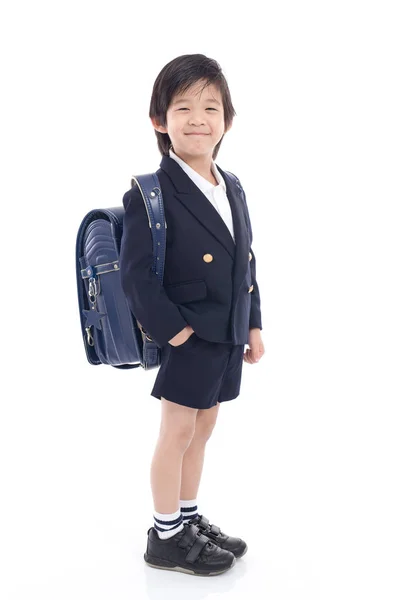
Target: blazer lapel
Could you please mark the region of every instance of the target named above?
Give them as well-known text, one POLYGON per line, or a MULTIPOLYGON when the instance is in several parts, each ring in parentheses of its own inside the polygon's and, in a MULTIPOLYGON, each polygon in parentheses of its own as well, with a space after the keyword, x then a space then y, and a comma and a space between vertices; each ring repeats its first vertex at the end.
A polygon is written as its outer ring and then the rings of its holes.
POLYGON ((244 252, 244 248, 248 246, 249 240, 244 213, 243 202, 240 196, 240 190, 235 187, 221 168, 216 165, 226 184, 227 195, 231 208, 235 239, 235 243, 230 232, 221 216, 213 205, 173 158, 163 155, 160 166, 169 176, 176 189, 174 195, 213 236, 223 245, 235 261, 239 262, 235 268, 239 267, 239 271, 247 266, 242 256, 248 261, 248 251, 244 252))
POLYGON ((237 298, 237 293, 245 276, 248 267, 250 243, 250 234, 248 230, 245 215, 244 201, 241 196, 242 192, 241 188, 233 183, 223 170, 216 165, 225 181, 227 191, 227 195, 230 202, 234 227, 236 245, 235 250, 235 258, 233 276, 233 292, 234 298, 237 298))

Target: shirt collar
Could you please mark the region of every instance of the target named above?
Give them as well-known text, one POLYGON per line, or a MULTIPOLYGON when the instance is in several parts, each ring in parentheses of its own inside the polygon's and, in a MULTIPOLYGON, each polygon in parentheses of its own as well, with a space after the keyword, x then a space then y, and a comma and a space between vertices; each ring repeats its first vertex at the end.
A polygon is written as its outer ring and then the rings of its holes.
MULTIPOLYGON (((214 185, 198 173, 192 168, 183 160, 178 156, 174 152, 170 147, 169 152, 169 156, 175 160, 200 189, 204 194, 209 193, 217 187, 214 185)), ((226 192, 226 187, 225 182, 215 163, 213 159, 211 162, 211 169, 219 185, 221 185, 222 189, 226 192)))

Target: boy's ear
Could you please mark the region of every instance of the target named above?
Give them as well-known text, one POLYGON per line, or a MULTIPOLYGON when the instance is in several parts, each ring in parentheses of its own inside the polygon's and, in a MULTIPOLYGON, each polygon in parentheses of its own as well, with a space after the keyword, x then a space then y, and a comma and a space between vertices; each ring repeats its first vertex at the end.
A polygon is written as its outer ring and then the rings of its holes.
POLYGON ((226 133, 231 129, 232 125, 232 123, 230 123, 226 128, 224 133, 226 133))
POLYGON ((167 133, 167 129, 159 124, 154 117, 150 117, 151 122, 154 128, 158 131, 162 133, 167 133))

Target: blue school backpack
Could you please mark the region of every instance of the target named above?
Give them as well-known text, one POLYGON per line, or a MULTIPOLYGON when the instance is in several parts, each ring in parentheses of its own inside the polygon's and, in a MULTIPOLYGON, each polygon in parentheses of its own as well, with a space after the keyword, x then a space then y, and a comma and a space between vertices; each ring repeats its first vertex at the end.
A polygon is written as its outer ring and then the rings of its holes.
MULTIPOLYGON (((142 366, 146 371, 160 366, 160 349, 143 328, 131 311, 121 284, 119 265, 119 256, 123 228, 124 206, 111 208, 90 210, 83 219, 79 228, 76 241, 76 265, 78 298, 83 341, 88 361, 93 365, 106 364, 118 368, 127 369, 142 366)), ((166 229, 161 188, 157 175, 153 173, 131 177, 131 187, 138 186, 147 210, 152 230, 154 260, 152 269, 155 273, 157 264, 157 276, 162 285, 164 271, 166 236, 166 229)))
MULTIPOLYGON (((161 349, 143 328, 131 311, 121 284, 119 265, 120 248, 123 228, 124 205, 111 208, 90 210, 83 219, 79 228, 76 241, 76 267, 78 296, 82 336, 87 358, 90 364, 95 365, 104 364, 123 369, 142 367, 146 370, 157 368, 161 362, 161 349)), ((153 259, 152 271, 156 273, 161 285, 163 281, 166 241, 166 228, 161 187, 156 173, 135 176, 131 177, 131 187, 138 186, 147 210, 151 228, 153 244, 153 259)), ((238 185, 238 179, 233 174, 226 172, 232 181, 238 185)))

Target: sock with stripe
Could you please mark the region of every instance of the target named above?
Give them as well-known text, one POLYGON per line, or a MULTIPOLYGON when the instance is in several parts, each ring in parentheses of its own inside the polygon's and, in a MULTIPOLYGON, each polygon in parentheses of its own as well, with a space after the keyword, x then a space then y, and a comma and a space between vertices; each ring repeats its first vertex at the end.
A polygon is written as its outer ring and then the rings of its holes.
POLYGON ((198 516, 197 508, 197 498, 192 500, 180 500, 180 508, 182 515, 183 519, 183 523, 187 522, 197 516, 198 516))
POLYGON ((153 511, 154 523, 154 527, 156 530, 160 539, 167 539, 173 536, 177 533, 183 529, 183 518, 180 509, 172 513, 159 513, 155 510, 153 511))

